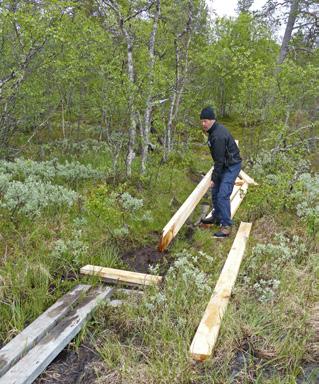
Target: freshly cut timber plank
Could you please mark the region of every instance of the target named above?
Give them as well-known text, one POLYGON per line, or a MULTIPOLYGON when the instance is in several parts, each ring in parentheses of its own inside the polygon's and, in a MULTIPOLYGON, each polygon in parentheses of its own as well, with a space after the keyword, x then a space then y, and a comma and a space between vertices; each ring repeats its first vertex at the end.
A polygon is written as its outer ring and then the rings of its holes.
POLYGON ((102 301, 109 297, 112 292, 112 288, 100 288, 90 291, 85 299, 63 319, 45 336, 3 376, 0 379, 0 384, 31 384, 78 333, 91 313, 97 306, 102 301))
POLYGON ((193 211, 210 186, 211 182, 212 167, 201 181, 185 201, 183 204, 167 224, 164 228, 162 234, 158 248, 160 252, 166 249, 169 244, 179 231, 182 226, 193 211))
POLYGON ((248 188, 248 184, 246 183, 244 183, 236 194, 231 202, 231 218, 233 218, 240 205, 244 198, 247 192, 248 188))
POLYGON ((195 360, 202 361, 208 358, 211 354, 217 339, 221 324, 222 318, 226 310, 231 294, 231 292, 236 280, 244 253, 246 245, 250 232, 252 224, 241 222, 240 226, 233 244, 223 268, 212 295, 195 335, 190 348, 191 357, 195 360))
POLYGON ((244 184, 246 182, 242 179, 238 178, 235 180, 235 184, 234 185, 236 186, 240 186, 244 184))
POLYGON ((69 311, 71 306, 79 299, 81 295, 88 291, 91 286, 89 285, 78 285, 71 291, 66 294, 61 298, 34 321, 0 350, 0 377, 7 371, 25 354, 46 334, 50 331, 63 316, 69 311))
POLYGON ((244 181, 250 185, 254 185, 256 186, 259 184, 255 182, 253 178, 252 178, 248 175, 242 170, 241 170, 239 174, 239 177, 243 179, 244 181))
POLYGON ((101 266, 86 265, 80 269, 80 273, 82 274, 98 276, 103 278, 110 282, 118 282, 139 285, 155 285, 161 283, 162 279, 162 276, 151 275, 142 273, 128 271, 110 268, 101 267, 101 266))

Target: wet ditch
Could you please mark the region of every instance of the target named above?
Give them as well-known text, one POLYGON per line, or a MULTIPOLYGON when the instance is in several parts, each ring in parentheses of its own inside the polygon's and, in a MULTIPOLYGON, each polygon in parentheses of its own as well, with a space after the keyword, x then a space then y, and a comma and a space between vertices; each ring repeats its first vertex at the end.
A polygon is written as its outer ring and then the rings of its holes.
MULTIPOLYGON (((108 373, 102 360, 94 349, 94 348, 88 345, 82 344, 77 351, 69 347, 65 348, 47 368, 34 382, 36 384, 57 384, 55 383, 64 384, 91 384, 96 383, 96 379, 102 375, 106 377, 108 373), (97 377, 97 371, 99 372, 97 377)), ((107 383, 109 381, 103 381, 103 383, 107 383)))

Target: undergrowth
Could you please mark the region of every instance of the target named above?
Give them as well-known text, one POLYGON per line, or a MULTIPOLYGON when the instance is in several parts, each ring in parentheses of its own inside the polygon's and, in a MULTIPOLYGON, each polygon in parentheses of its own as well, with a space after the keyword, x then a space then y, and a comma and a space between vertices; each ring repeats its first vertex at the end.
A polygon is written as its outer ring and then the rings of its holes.
MULTIPOLYGON (((309 326, 309 310, 318 300, 318 178, 312 171, 302 152, 273 153, 268 151, 260 154, 246 171, 259 182, 259 187, 251 187, 235 218, 234 234, 241 221, 253 221, 253 228, 239 274, 212 358, 201 364, 193 365, 189 357, 189 347, 235 236, 220 242, 214 241, 211 230, 195 227, 189 234, 184 227, 169 248, 170 263, 162 286, 146 288, 143 296, 124 298, 124 305, 118 308, 104 307, 99 310, 85 332, 78 337, 77 344, 85 337, 96 347, 108 371, 116 372, 114 383, 283 383, 296 383, 307 363, 307 342, 313 338, 313 328, 309 326)), ((162 229, 210 167, 211 161, 208 155, 185 150, 181 146, 166 164, 162 162, 160 154, 155 152, 150 158, 148 172, 141 176, 136 163, 132 180, 128 180, 122 173, 123 159, 118 158, 118 171, 113 167, 112 150, 107 144, 89 140, 75 144, 65 141, 43 145, 42 161, 19 159, 12 163, 1 161, 0 166, 1 221, 0 298, 0 341, 6 343, 73 286, 81 282, 100 283, 98 279, 79 276, 79 268, 86 264, 128 269, 121 257, 127 250, 145 246, 156 247, 162 229), (49 157, 60 153, 61 159, 53 160, 49 157), (86 165, 88 157, 93 165, 86 165)), ((149 273, 160 273, 160 265, 149 268, 149 273)), ((189 221, 195 222, 200 209, 196 210, 189 221)))

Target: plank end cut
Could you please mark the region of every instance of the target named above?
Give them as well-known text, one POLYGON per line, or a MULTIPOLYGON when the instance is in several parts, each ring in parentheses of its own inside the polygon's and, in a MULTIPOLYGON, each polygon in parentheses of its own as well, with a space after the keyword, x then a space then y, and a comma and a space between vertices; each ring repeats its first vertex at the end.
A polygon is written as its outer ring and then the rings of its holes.
POLYGON ((110 282, 139 285, 159 285, 162 281, 162 276, 145 274, 144 273, 134 272, 104 267, 91 265, 86 265, 80 269, 80 273, 86 275, 91 275, 100 277, 110 282))
POLYGON ((173 230, 171 230, 166 233, 165 235, 164 231, 160 240, 160 242, 158 246, 158 250, 159 252, 163 252, 168 246, 172 240, 174 236, 173 234, 173 230))
POLYGON ((200 361, 206 360, 211 354, 216 343, 221 325, 221 322, 229 301, 232 289, 235 283, 243 256, 252 225, 251 223, 241 222, 240 226, 219 278, 217 282, 213 293, 198 327, 190 348, 190 355, 193 360, 200 361))

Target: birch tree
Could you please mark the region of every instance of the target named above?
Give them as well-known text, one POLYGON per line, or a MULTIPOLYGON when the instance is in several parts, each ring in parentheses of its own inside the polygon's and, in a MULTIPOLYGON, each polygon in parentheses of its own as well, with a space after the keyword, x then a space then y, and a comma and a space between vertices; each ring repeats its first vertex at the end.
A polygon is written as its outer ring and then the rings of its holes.
POLYGON ((192 36, 194 15, 194 0, 189 0, 187 11, 188 11, 186 24, 184 28, 181 32, 177 32, 174 39, 175 57, 175 81, 170 98, 170 104, 167 124, 166 127, 164 139, 164 159, 166 160, 169 154, 172 150, 173 142, 172 144, 173 128, 173 124, 177 116, 183 91, 188 74, 189 56, 189 48, 192 36))
POLYGON ((149 55, 148 76, 147 88, 146 103, 144 117, 144 127, 142 123, 140 125, 142 141, 142 150, 141 169, 142 173, 145 173, 148 154, 148 150, 150 142, 151 112, 152 114, 153 98, 154 72, 155 56, 155 46, 156 36, 158 28, 158 24, 160 16, 160 0, 155 1, 156 6, 154 14, 153 18, 154 18, 153 26, 149 41, 149 49, 148 47, 149 55))

